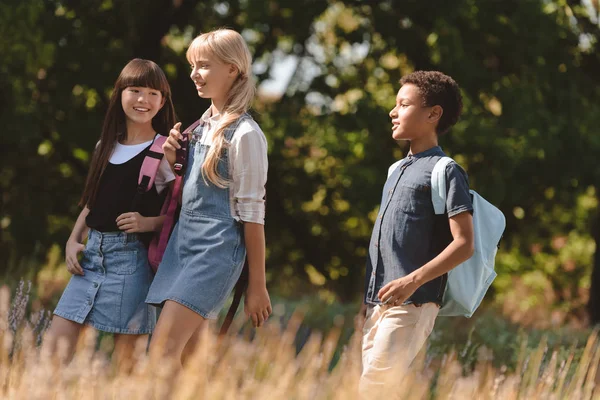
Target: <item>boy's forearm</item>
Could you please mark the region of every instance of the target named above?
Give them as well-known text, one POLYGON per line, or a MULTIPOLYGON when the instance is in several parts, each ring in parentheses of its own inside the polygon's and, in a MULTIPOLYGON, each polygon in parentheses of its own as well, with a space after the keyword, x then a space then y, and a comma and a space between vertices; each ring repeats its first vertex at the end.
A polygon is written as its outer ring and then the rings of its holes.
POLYGON ((448 272, 463 262, 469 259, 473 254, 474 248, 472 240, 460 237, 455 239, 436 257, 422 267, 408 275, 414 282, 419 287, 432 280, 448 272))
POLYGON ((249 285, 255 285, 266 286, 265 267, 265 241, 264 226, 261 224, 246 222, 244 224, 244 235, 248 261, 249 265, 249 285))
POLYGON ((88 232, 88 228, 86 224, 86 218, 90 211, 86 205, 80 213, 77 219, 70 236, 68 240, 74 240, 81 244, 86 238, 88 232))

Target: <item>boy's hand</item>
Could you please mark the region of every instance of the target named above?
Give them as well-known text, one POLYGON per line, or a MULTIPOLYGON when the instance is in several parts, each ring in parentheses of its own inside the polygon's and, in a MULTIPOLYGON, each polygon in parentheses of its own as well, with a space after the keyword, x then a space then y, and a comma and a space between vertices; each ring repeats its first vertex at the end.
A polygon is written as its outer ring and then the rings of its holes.
POLYGON ((394 305, 400 305, 404 303, 416 290, 419 287, 409 275, 392 281, 385 285, 378 293, 378 297, 383 304, 394 305))
POLYGON ((154 227, 150 218, 141 216, 138 212, 130 212, 121 214, 117 217, 116 222, 119 229, 128 233, 145 232, 149 232, 154 231, 154 227))
POLYGON ((258 327, 262 326, 272 312, 270 298, 266 287, 261 285, 260 286, 249 284, 244 300, 245 307, 244 308, 245 314, 252 319, 253 325, 254 327, 258 327))
POLYGON ((76 241, 77 240, 69 239, 67 242, 65 250, 65 257, 66 267, 68 271, 72 274, 77 275, 84 275, 84 272, 78 261, 78 253, 82 252, 85 248, 85 245, 76 241))
POLYGON ((180 149, 181 147, 178 142, 180 140, 184 138, 180 132, 181 122, 177 122, 174 126, 170 131, 169 136, 163 145, 163 150, 166 158, 172 169, 176 159, 176 150, 180 149))

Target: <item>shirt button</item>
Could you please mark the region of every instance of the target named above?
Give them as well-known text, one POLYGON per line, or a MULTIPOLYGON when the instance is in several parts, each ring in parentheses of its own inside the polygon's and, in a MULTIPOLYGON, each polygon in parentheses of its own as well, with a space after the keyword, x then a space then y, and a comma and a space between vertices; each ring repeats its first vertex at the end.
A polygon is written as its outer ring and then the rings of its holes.
POLYGON ((379 247, 379 245, 377 244, 373 245, 376 247, 379 247))
POLYGON ((97 282, 94 282, 93 285, 94 288, 97 288, 99 286, 97 282))
POLYGON ((88 305, 92 305, 92 300, 88 300, 87 304, 88 302, 88 305))

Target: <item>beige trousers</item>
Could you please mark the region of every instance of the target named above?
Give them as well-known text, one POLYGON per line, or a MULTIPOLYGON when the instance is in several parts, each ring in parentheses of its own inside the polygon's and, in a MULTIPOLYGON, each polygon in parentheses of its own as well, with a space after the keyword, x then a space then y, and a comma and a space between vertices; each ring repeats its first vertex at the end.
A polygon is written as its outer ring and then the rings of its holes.
POLYGON ((398 391, 399 386, 410 365, 424 344, 433 328, 439 309, 435 303, 427 303, 420 306, 410 305, 392 306, 386 305, 368 306, 365 324, 363 329, 362 352, 363 369, 359 384, 360 397, 374 399, 373 395, 384 394, 392 394, 398 391))

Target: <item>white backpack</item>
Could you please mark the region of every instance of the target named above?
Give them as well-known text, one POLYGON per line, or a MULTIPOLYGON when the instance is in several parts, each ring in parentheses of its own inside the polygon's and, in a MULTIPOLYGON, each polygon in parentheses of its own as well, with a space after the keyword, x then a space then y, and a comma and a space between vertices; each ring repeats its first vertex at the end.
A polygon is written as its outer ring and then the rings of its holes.
MULTIPOLYGON (((474 191, 470 190, 473 206, 474 244, 475 250, 473 256, 448 272, 448 278, 442 306, 438 315, 443 316, 460 316, 471 317, 479 305, 495 277, 494 264, 499 242, 505 229, 506 223, 505 217, 502 212, 474 191)), ((445 214, 446 202, 446 165, 455 161, 448 157, 443 157, 436 164, 432 172, 431 183, 431 192, 435 215, 445 214)))

